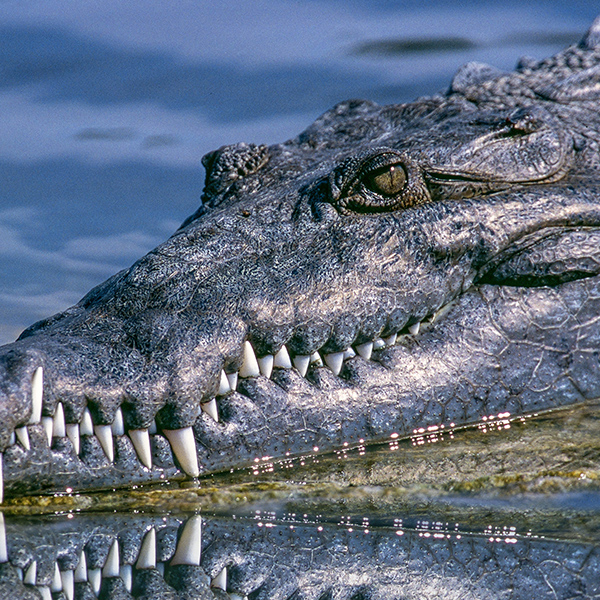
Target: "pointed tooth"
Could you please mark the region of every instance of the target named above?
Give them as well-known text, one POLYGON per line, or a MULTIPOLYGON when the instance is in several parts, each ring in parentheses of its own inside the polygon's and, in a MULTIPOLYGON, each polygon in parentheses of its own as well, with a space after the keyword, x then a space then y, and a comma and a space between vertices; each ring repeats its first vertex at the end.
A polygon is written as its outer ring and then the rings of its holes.
POLYGON ((274 355, 268 354, 263 357, 257 359, 259 367, 261 374, 267 378, 270 378, 272 373, 274 362, 274 355))
POLYGON ((393 346, 396 342, 397 338, 397 334, 393 334, 389 336, 382 339, 385 342, 386 346, 393 346))
POLYGON ((158 564, 157 562, 156 568, 157 570, 164 579, 165 564, 163 562, 159 562, 158 564))
POLYGON ((132 565, 121 565, 119 571, 119 575, 128 591, 131 592, 132 588, 132 565))
POLYGON ((105 454, 111 463, 114 461, 114 456, 113 439, 111 425, 94 425, 94 432, 99 441, 102 448, 105 454))
POLYGON ((85 582, 87 581, 87 567, 85 553, 82 549, 79 557, 79 561, 74 573, 74 580, 76 583, 85 582))
POLYGON ((6 529, 5 525, 4 516, 0 511, 0 563, 8 562, 7 542, 6 537, 6 529))
POLYGON ((37 578, 37 563, 34 559, 30 564, 25 572, 23 580, 25 584, 30 585, 35 585, 37 578))
POLYGON ((344 360, 346 360, 352 358, 356 356, 356 353, 352 347, 348 347, 343 353, 344 357, 343 355, 344 360))
POLYGON ((223 567, 223 568, 211 581, 211 587, 218 588, 226 592, 227 586, 227 567, 223 567))
POLYGON ((79 455, 80 447, 80 431, 79 424, 75 423, 75 424, 68 423, 66 426, 66 435, 71 441, 73 445, 75 453, 79 455))
POLYGON ((37 589, 42 599, 43 600, 52 600, 52 594, 49 587, 45 586, 36 586, 37 589))
POLYGON ((261 374, 254 350, 250 342, 245 340, 243 348, 243 360, 242 365, 239 371, 239 376, 243 378, 253 377, 257 377, 261 374))
POLYGON ((173 453, 176 457, 185 473, 193 477, 198 477, 199 473, 198 460, 194 435, 192 427, 172 430, 162 430, 170 443, 173 453))
POLYGON ((356 346, 356 351, 364 360, 370 360, 373 348, 373 342, 370 342, 356 346))
POLYGON ((230 388, 232 391, 237 389, 238 373, 239 372, 235 372, 235 373, 226 374, 226 376, 228 380, 230 388))
POLYGON ((54 421, 53 417, 41 417, 41 423, 46 434, 46 437, 48 441, 48 445, 51 446, 52 442, 53 432, 53 425, 54 421))
POLYGON ((43 386, 44 380, 43 367, 39 366, 35 371, 32 377, 31 387, 32 405, 32 412, 30 418, 29 423, 39 423, 41 419, 43 392, 43 386))
POLYGON ((176 551, 171 561, 171 565, 188 565, 199 566, 201 555, 201 517, 197 515, 188 519, 183 529, 177 545, 176 551))
POLYGON ((62 591, 62 582, 59 568, 57 563, 55 563, 55 567, 51 584, 51 592, 58 592, 62 591))
POLYGON ((26 450, 30 450, 30 441, 27 426, 23 426, 16 429, 15 431, 16 437, 21 444, 26 450))
POLYGON ((115 539, 110 549, 104 565, 102 569, 102 577, 118 577, 119 573, 119 548, 118 541, 119 540, 115 539))
POLYGON ((112 434, 121 436, 125 434, 123 416, 121 408, 118 408, 115 414, 114 420, 111 426, 112 434))
POLYGON ((148 428, 148 432, 150 435, 154 435, 157 434, 158 429, 157 428, 156 421, 157 420, 153 419, 148 428))
POLYGON ((221 370, 219 390, 218 389, 217 395, 224 395, 231 391, 231 388, 226 373, 222 370, 221 370))
POLYGON ((319 367, 323 366, 323 361, 319 353, 318 352, 314 352, 310 357, 310 364, 312 364, 318 367, 319 367))
POLYGON ((408 329, 409 333, 413 335, 417 335, 419 332, 421 324, 422 323, 418 322, 408 327, 408 329))
POLYGON ((53 419, 53 437, 65 437, 66 433, 66 429, 63 404, 60 401, 57 405, 53 419))
POLYGON ((151 528, 146 534, 143 540, 136 564, 136 569, 140 570, 145 569, 152 569, 156 567, 156 532, 154 528, 151 528))
POLYGON ((287 369, 292 369, 292 364, 289 353, 286 346, 284 344, 279 351, 275 354, 274 359, 274 367, 282 368, 287 369))
POLYGON ((94 435, 93 424, 90 411, 87 407, 83 412, 81 421, 80 426, 80 435, 94 435))
POLYGON ((310 355, 296 355, 293 359, 294 366, 299 372, 302 377, 306 376, 310 362, 310 355))
POLYGON ((102 572, 100 568, 88 569, 88 580, 96 596, 98 596, 101 586, 102 576, 102 572))
POLYGON ((148 429, 139 429, 135 430, 129 430, 128 434, 132 442, 140 462, 148 469, 152 469, 152 457, 149 433, 148 429))
POLYGON ((23 582, 24 575, 23 573, 23 569, 19 567, 17 567, 16 570, 17 570, 17 574, 21 582, 23 582))
POLYGON ((16 433, 13 431, 10 435, 9 442, 8 446, 12 446, 16 444, 16 433))
POLYGON ((217 422, 219 421, 218 416, 218 412, 216 400, 214 398, 207 402, 201 404, 201 409, 215 421, 217 422))
POLYGON ((62 589, 64 594, 68 600, 74 600, 74 574, 72 570, 60 571, 60 575, 62 584, 62 589))
POLYGON ((324 359, 326 364, 331 370, 335 375, 339 375, 343 366, 344 352, 338 352, 336 353, 325 354, 324 359))
POLYGON ((378 338, 374 340, 373 344, 373 348, 374 350, 378 350, 383 348, 385 347, 385 343, 382 338, 378 338))

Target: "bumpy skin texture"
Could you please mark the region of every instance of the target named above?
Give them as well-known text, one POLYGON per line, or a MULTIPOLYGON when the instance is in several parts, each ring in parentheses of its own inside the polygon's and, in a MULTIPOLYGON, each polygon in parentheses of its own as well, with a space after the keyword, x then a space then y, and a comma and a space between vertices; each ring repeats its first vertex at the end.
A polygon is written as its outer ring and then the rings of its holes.
POLYGON ((600 397, 600 114, 600 19, 596 21, 581 43, 541 62, 522 61, 515 72, 503 74, 481 64, 467 64, 456 75, 447 94, 383 108, 365 101, 345 101, 326 113, 296 139, 267 148, 243 144, 223 148, 203 158, 207 174, 202 206, 170 239, 133 265, 91 291, 79 304, 26 330, 18 341, 0 349, 0 450, 4 450, 4 482, 9 495, 55 489, 112 486, 182 475, 162 433, 192 427, 201 471, 218 470, 250 462, 256 457, 297 453, 411 433, 414 428, 449 422, 467 423, 496 412, 522 413, 600 397), (11 439, 12 432, 30 422, 32 375, 44 367, 43 416, 52 417, 60 405, 69 424, 79 423, 87 406, 95 425, 111 425, 119 408, 127 431, 149 428, 155 419, 158 433, 152 436, 152 468, 141 466, 128 436, 115 431, 115 461, 108 461, 94 435, 85 435, 78 455, 67 437, 54 437, 49 449, 40 424, 28 424, 30 449, 11 439), (243 347, 248 340, 258 357, 277 354, 284 345, 296 359, 319 352, 322 358, 396 334, 401 338, 367 358, 347 356, 339 375, 326 367, 310 366, 305 378, 294 369, 275 368, 271 376, 241 378, 236 391, 218 394, 222 374, 243 370, 243 347), (408 332, 446 307, 443 314, 419 336, 408 332), (200 409, 217 395, 218 423, 200 409))

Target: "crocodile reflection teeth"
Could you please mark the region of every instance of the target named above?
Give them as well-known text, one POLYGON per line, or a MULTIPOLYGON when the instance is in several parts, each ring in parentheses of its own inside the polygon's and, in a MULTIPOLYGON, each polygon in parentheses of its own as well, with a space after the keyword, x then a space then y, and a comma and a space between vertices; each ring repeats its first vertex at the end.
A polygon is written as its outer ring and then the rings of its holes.
POLYGON ((243 360, 242 365, 239 371, 239 376, 243 378, 253 377, 257 377, 261 374, 255 353, 249 341, 245 341, 243 348, 243 360))
POLYGON ((126 589, 131 593, 132 587, 132 582, 133 578, 132 573, 132 569, 131 565, 121 565, 119 569, 119 576, 122 580, 124 584, 126 589))
POLYGON ((27 427, 23 426, 16 429, 15 430, 16 437, 21 444, 26 450, 30 450, 30 441, 27 427))
POLYGON ((8 561, 8 557, 6 535, 6 530, 4 518, 4 514, 0 513, 0 563, 4 563, 8 561))
POLYGON ((201 555, 201 517, 197 515, 189 518, 184 527, 177 545, 176 551, 171 561, 171 565, 186 565, 199 566, 201 555))
POLYGON ((149 469, 152 469, 152 458, 149 434, 148 429, 138 429, 136 430, 129 430, 128 434, 132 442, 137 455, 142 464, 149 469))
POLYGON ((325 363, 331 370, 335 375, 339 375, 341 371, 343 364, 344 356, 344 352, 338 352, 336 353, 331 353, 324 356, 325 363))
POLYGON ((102 573, 100 568, 95 568, 91 569, 88 569, 88 576, 87 578, 91 587, 97 597, 99 593, 101 586, 102 577, 102 573))
POLYGON ((393 334, 385 338, 383 338, 384 343, 385 341, 386 346, 393 346, 396 342, 397 338, 397 334, 393 334))
POLYGON ((373 344, 373 348, 374 350, 378 350, 384 348, 386 344, 385 343, 382 338, 378 338, 374 340, 373 344))
POLYGON ((138 569, 154 569, 156 566, 156 532, 153 526, 144 537, 144 541, 142 543, 135 568, 138 569))
POLYGON ((73 445, 75 453, 79 455, 80 449, 80 431, 79 424, 74 424, 68 423, 70 424, 66 424, 66 435, 71 441, 73 445))
POLYGON ((356 351, 363 359, 368 360, 371 358, 373 347, 374 345, 372 341, 367 343, 356 346, 356 351))
POLYGON ((104 565, 102 569, 102 577, 119 577, 119 548, 118 541, 115 539, 110 549, 104 565))
POLYGON ((36 423, 40 422, 41 417, 43 393, 43 381, 44 383, 43 367, 38 367, 35 371, 32 377, 31 387, 32 407, 32 412, 30 418, 29 423, 36 423))
POLYGON ((52 593, 62 591, 62 582, 58 565, 58 563, 55 563, 53 576, 50 588, 52 593))
POLYGON ((94 425, 94 432, 106 456, 112 464, 114 460, 114 456, 113 439, 111 425, 94 425))
POLYGON ((310 355, 296 355, 293 359, 294 366, 303 378, 306 374, 310 363, 310 355))
POLYGON ((226 592, 227 586, 227 567, 224 567, 211 581, 211 587, 220 589, 226 592))
POLYGON ((279 351, 275 354, 274 359, 274 367, 282 368, 287 369, 292 369, 292 364, 289 353, 286 346, 284 344, 279 351))
POLYGON ((323 361, 319 353, 318 352, 314 352, 310 357, 310 364, 312 364, 318 367, 319 367, 323 366, 323 361))
POLYGON ((66 429, 63 404, 60 401, 57 405, 53 419, 53 437, 65 437, 66 433, 66 429))
POLYGON ((194 435, 191 426, 186 428, 171 430, 162 430, 170 443, 173 453, 176 457, 185 473, 196 478, 199 474, 198 460, 194 435))
POLYGON ((74 574, 72 570, 66 570, 60 572, 62 587, 63 592, 67 599, 68 600, 74 600, 74 574))
POLYGON ((201 407, 202 411, 209 415, 214 421, 218 422, 218 413, 217 404, 215 399, 211 399, 209 402, 203 403, 202 402, 201 407))
POLYGON ((419 333, 421 324, 422 323, 418 322, 408 327, 409 334, 416 335, 419 333))
POLYGON ((75 583, 81 583, 87 581, 87 567, 85 553, 83 549, 79 556, 79 561, 75 570, 74 575, 74 579, 75 583))
POLYGON ((221 371, 219 389, 217 393, 217 395, 224 395, 231 391, 231 388, 226 374, 222 369, 221 371))
POLYGON ((80 426, 80 435, 94 435, 93 423, 89 409, 85 408, 83 412, 81 421, 80 426))
POLYGON ((8 446, 13 446, 16 442, 16 435, 14 431, 10 434, 9 442, 8 446))
POLYGON ((227 379, 231 390, 237 390, 238 372, 235 372, 230 374, 226 374, 227 379))
POLYGON ((114 420, 111 426, 112 432, 114 435, 118 435, 122 436, 125 433, 123 416, 121 408, 118 408, 115 414, 114 420))
POLYGON ((148 428, 148 431, 150 435, 154 435, 157 434, 157 428, 156 421, 157 420, 153 419, 150 424, 148 428))
POLYGON ((37 563, 35 560, 31 562, 24 575, 23 582, 28 585, 35 585, 37 577, 37 563))
POLYGON ((274 364, 274 356, 269 354, 257 359, 260 371, 261 374, 267 378, 270 378, 271 376, 274 364))
POLYGON ((41 423, 45 432, 49 447, 52 443, 53 431, 53 427, 54 421, 53 417, 41 417, 41 423))

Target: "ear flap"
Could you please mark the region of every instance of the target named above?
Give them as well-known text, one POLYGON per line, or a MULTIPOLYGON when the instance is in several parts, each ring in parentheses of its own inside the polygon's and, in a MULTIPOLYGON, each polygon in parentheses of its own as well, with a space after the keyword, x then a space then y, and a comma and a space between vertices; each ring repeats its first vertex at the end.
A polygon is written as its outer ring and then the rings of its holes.
POLYGON ((539 89, 535 90, 537 94, 546 99, 561 103, 566 103, 574 101, 588 101, 600 99, 600 64, 579 72, 539 89))
POLYGON ((483 272, 478 279, 478 283, 483 283, 529 287, 552 286, 571 281, 600 274, 600 229, 591 227, 582 229, 566 228, 549 228, 521 239, 508 251, 499 255, 484 267, 483 272))

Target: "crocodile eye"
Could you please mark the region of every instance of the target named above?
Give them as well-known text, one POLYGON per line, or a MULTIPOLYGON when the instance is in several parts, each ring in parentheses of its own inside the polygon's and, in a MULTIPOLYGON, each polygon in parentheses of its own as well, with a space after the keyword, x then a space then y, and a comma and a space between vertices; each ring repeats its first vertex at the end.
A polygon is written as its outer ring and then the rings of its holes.
POLYGON ((363 183, 367 189, 375 193, 385 196, 394 196, 400 193, 406 185, 407 179, 407 175, 404 167, 400 164, 391 164, 376 169, 366 174, 363 179, 363 183))

